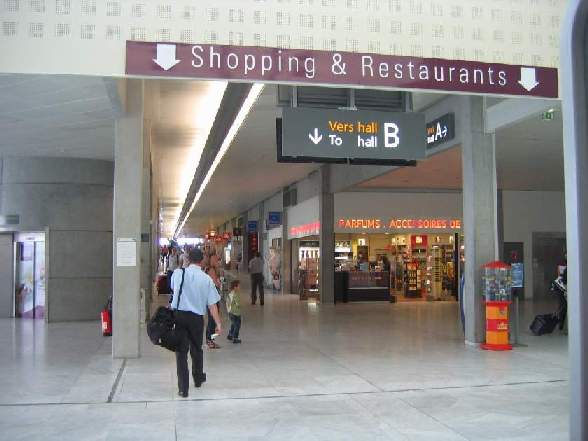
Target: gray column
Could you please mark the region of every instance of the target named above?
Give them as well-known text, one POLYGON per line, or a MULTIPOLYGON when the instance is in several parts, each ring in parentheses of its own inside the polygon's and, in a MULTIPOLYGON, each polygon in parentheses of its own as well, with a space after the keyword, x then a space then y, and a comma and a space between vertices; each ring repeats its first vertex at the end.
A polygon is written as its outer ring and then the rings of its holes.
POLYGON ((113 254, 113 357, 118 358, 135 358, 140 356, 140 344, 139 335, 141 274, 140 251, 143 214, 142 192, 143 184, 143 82, 139 80, 127 80, 127 98, 126 114, 116 121, 114 191, 113 234, 114 249, 113 254), (122 238, 134 239, 136 243, 137 262, 135 266, 117 266, 117 241, 122 238))
POLYGON ((587 38, 588 2, 580 0, 569 0, 567 19, 562 23, 561 58, 561 84, 563 94, 564 148, 568 274, 569 365, 570 369, 570 440, 588 440, 588 358, 588 250, 586 244, 588 240, 588 199, 586 195, 588 188, 588 128, 586 124, 588 117, 587 83, 588 79, 587 38))
POLYGON ((319 216, 320 226, 319 245, 320 243, 320 259, 319 278, 320 300, 323 303, 334 303, 334 266, 335 262, 334 257, 334 196, 329 187, 331 165, 323 165, 320 170, 319 216))
POLYGON ((465 326, 465 339, 467 344, 476 344, 484 341, 484 309, 481 288, 481 266, 497 258, 497 196, 495 146, 494 134, 484 134, 484 102, 482 97, 463 97, 464 105, 470 111, 466 113, 470 119, 464 123, 462 151, 463 185, 463 210, 465 257, 465 279, 464 296, 465 326))
POLYGON ((498 247, 497 254, 500 260, 505 260, 511 256, 504 256, 504 220, 503 197, 503 191, 499 189, 497 192, 497 241, 498 247))
POLYGON ((291 242, 288 238, 288 225, 287 208, 284 206, 282 217, 282 246, 281 267, 282 289, 284 293, 294 293, 292 283, 292 272, 291 249, 291 242))
POLYGON ((248 273, 248 266, 250 258, 249 253, 249 241, 247 229, 248 219, 248 212, 245 212, 242 216, 243 221, 242 228, 242 257, 241 272, 248 273))
POLYGON ((142 188, 142 210, 141 235, 141 293, 143 297, 143 308, 141 321, 147 320, 150 315, 150 310, 153 281, 152 265, 153 259, 151 243, 151 139, 150 135, 151 129, 151 121, 148 119, 143 119, 143 152, 142 171, 143 175, 142 188))

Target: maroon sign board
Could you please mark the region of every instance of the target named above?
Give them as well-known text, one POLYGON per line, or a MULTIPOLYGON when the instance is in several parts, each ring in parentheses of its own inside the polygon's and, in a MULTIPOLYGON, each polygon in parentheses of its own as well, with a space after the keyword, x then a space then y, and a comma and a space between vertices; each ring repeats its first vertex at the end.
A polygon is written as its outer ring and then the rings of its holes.
POLYGON ((300 84, 355 86, 430 90, 452 92, 558 98, 558 70, 552 68, 452 60, 329 51, 220 45, 140 42, 126 41, 126 75, 141 76, 208 79, 260 82, 276 82, 300 84))

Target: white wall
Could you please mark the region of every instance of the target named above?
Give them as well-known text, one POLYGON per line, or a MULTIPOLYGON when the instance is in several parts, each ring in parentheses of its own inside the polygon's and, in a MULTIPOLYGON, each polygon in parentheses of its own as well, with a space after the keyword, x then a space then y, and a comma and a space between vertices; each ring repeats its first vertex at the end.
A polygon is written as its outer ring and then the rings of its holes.
POLYGON ((532 236, 534 232, 559 233, 565 233, 566 229, 565 210, 565 194, 561 192, 506 191, 503 194, 504 228, 504 242, 524 242, 525 292, 526 298, 531 298, 533 294, 533 284, 532 265, 533 261, 532 250, 532 236))
POLYGON ((462 18, 450 18, 448 1, 433 1, 436 13, 432 13, 428 1, 425 7, 409 7, 409 2, 345 2, 336 0, 284 2, 280 0, 198 1, 188 0, 133 2, 129 1, 71 0, 66 8, 56 8, 54 1, 42 3, 42 11, 35 10, 31 2, 0 2, 0 22, 8 23, 0 34, 0 72, 11 72, 123 76, 125 71, 125 40, 133 40, 228 44, 275 47, 279 45, 301 49, 323 49, 472 60, 480 57, 480 61, 557 66, 559 57, 558 45, 550 43, 550 37, 559 40, 560 30, 558 24, 566 6, 566 0, 533 4, 533 10, 542 26, 536 26, 528 19, 513 25, 509 19, 513 11, 527 14, 524 5, 507 2, 493 2, 490 9, 487 0, 469 0, 463 3, 462 18), (456 22, 465 22, 466 30, 465 37, 444 39, 438 53, 433 51, 435 44, 423 44, 424 40, 441 22, 447 31, 456 22), (506 36, 516 29, 523 35, 538 34, 540 39, 525 38, 517 45, 508 44, 492 38, 493 30, 506 28, 506 36), (390 24, 399 20, 403 31, 414 23, 421 25, 414 36, 406 32, 390 33, 390 24), (483 38, 477 39, 468 38, 474 29, 479 30, 483 38), (298 19, 301 14, 312 16, 305 25, 298 19), (329 26, 321 25, 322 17, 330 17, 329 26), (32 21, 40 26, 33 32, 29 25, 32 21), (480 15, 476 21, 468 20, 475 13, 480 15), (278 21, 275 16, 279 12, 282 18, 278 21))
POLYGON ((300 203, 315 197, 319 195, 320 189, 320 173, 316 171, 310 174, 304 179, 296 183, 297 195, 297 202, 300 203))

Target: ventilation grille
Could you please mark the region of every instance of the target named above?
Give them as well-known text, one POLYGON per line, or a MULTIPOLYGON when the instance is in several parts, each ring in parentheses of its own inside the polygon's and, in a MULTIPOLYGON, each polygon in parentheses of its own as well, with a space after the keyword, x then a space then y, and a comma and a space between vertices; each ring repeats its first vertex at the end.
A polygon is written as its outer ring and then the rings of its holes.
POLYGON ((84 16, 95 16, 96 14, 96 1, 94 0, 82 0, 81 3, 81 15, 84 16))
POLYGON ((56 0, 56 10, 55 8, 56 15, 69 15, 71 12, 71 0, 56 0))
POLYGON ((82 40, 91 40, 95 38, 95 25, 89 24, 83 24, 85 25, 81 25, 81 33, 80 35, 82 40))
POLYGON ((69 37, 71 34, 71 25, 68 23, 59 23, 55 25, 55 37, 61 38, 64 37, 69 37))
POLYGON ((106 5, 106 15, 110 17, 119 17, 121 14, 121 6, 120 2, 116 1, 108 1, 106 5))
POLYGON ((3 36, 7 37, 16 36, 17 34, 17 23, 12 21, 6 21, 2 23, 2 32, 3 36))

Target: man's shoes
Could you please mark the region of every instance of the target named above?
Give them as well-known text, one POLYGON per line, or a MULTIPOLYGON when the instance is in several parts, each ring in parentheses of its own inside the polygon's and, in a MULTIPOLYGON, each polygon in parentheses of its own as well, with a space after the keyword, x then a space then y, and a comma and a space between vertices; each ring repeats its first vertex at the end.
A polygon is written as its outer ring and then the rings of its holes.
POLYGON ((241 343, 241 339, 237 338, 235 338, 234 340, 233 338, 233 343, 235 344, 239 344, 241 343))
POLYGON ((207 347, 210 349, 220 349, 221 347, 221 346, 217 344, 214 340, 210 340, 208 341, 207 342, 207 347))
POLYGON ((200 388, 205 381, 206 383, 206 375, 204 372, 200 377, 199 379, 195 378, 193 378, 194 380, 194 385, 196 388, 200 388))
POLYGON ((188 393, 187 391, 181 392, 183 391, 178 391, 178 396, 183 397, 181 398, 186 398, 188 397, 188 393))
POLYGON ((233 336, 229 335, 227 335, 227 339, 229 340, 233 340, 233 336))

